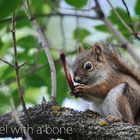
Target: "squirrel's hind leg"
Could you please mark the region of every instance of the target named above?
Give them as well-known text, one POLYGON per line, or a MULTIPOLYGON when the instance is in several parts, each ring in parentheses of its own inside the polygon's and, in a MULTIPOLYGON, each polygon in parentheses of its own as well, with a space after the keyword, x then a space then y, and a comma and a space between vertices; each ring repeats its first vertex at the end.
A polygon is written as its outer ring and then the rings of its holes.
POLYGON ((119 96, 118 96, 117 100, 118 108, 121 114, 122 118, 123 121, 129 123, 134 124, 134 119, 131 109, 130 105, 125 95, 121 95, 119 96))
POLYGON ((102 105, 102 111, 103 111, 102 115, 106 116, 106 118, 109 122, 114 120, 115 121, 119 121, 121 120, 128 123, 134 124, 134 121, 132 111, 129 103, 127 98, 125 94, 124 94, 126 86, 126 83, 122 83, 118 85, 109 92, 102 105))

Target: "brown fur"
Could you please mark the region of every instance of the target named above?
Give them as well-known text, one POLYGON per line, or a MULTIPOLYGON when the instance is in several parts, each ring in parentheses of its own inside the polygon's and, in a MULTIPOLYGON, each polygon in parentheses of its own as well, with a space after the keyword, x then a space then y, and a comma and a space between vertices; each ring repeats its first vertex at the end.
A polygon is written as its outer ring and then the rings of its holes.
POLYGON ((125 122, 132 123, 133 125, 134 121, 134 116, 133 118, 134 115, 132 113, 132 109, 131 111, 130 105, 127 99, 124 95, 120 95, 122 96, 119 96, 117 100, 118 106, 119 109, 121 114, 122 114, 122 120, 125 122))
POLYGON ((133 68, 135 67, 131 64, 129 64, 126 62, 124 60, 120 55, 121 54, 119 54, 117 49, 111 46, 107 46, 106 45, 102 46, 104 47, 104 53, 108 61, 112 64, 113 68, 120 72, 132 77, 133 78, 140 84, 140 72, 137 70, 133 68))

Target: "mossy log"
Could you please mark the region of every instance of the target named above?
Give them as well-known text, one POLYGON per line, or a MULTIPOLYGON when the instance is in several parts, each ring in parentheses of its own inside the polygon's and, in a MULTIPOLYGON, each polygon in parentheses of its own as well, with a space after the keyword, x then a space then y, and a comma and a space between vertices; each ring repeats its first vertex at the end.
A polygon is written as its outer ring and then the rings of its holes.
POLYGON ((95 139, 99 140, 103 139, 103 140, 107 139, 108 140, 113 139, 120 140, 118 139, 129 140, 135 140, 140 139, 140 127, 129 124, 128 124, 121 122, 116 122, 106 123, 103 121, 101 121, 101 116, 89 110, 83 112, 81 111, 76 111, 72 109, 63 107, 60 107, 57 103, 51 102, 46 102, 28 109, 29 114, 30 116, 30 120, 26 120, 26 115, 21 111, 20 111, 16 113, 20 121, 23 126, 23 128, 17 122, 14 118, 12 114, 14 114, 12 112, 4 115, 0 117, 0 137, 24 137, 24 129, 26 129, 29 133, 33 140, 45 139, 54 138, 59 138, 71 140, 75 139, 86 140, 91 140, 95 139), (17 131, 14 130, 16 129, 17 131))

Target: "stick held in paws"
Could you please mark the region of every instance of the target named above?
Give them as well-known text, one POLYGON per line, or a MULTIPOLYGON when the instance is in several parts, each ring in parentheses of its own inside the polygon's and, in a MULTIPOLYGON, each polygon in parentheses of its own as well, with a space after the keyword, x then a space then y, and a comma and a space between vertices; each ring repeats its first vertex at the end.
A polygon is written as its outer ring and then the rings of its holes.
POLYGON ((65 56, 66 55, 62 52, 60 55, 60 59, 63 65, 64 70, 66 77, 66 79, 71 90, 72 92, 74 88, 74 84, 72 80, 72 79, 68 66, 65 56))

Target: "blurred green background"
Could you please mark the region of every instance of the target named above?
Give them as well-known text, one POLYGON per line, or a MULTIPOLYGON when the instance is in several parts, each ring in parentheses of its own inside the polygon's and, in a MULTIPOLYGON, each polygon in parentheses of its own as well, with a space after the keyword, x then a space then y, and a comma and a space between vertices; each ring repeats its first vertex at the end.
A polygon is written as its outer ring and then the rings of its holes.
MULTIPOLYGON (((70 98, 69 91, 64 74, 59 58, 59 53, 62 49, 66 53, 67 59, 70 67, 72 67, 72 63, 76 55, 76 48, 78 43, 84 44, 82 46, 88 47, 87 43, 91 44, 97 41, 101 41, 115 43, 119 43, 112 33, 110 33, 108 29, 101 20, 97 20, 86 18, 87 16, 91 16, 95 17, 96 15, 92 7, 96 4, 91 0, 30 0, 31 4, 32 13, 35 14, 48 43, 49 43, 49 47, 55 63, 57 74, 57 102, 61 105, 66 98, 70 98), (71 16, 65 16, 68 14, 76 14, 85 16, 85 17, 71 16), (64 14, 62 17, 58 14, 54 15, 51 13, 57 13, 59 12, 64 14)), ((10 31, 11 27, 11 20, 10 20, 13 10, 16 10, 16 16, 20 17, 16 20, 16 33, 18 52, 18 60, 20 64, 27 62, 20 70, 20 74, 22 87, 24 91, 24 96, 27 106, 32 106, 41 102, 43 96, 49 100, 51 89, 50 71, 46 56, 43 50, 37 40, 35 31, 34 31, 30 22, 27 18, 24 11, 23 4, 21 0, 14 0, 8 1, 4 0, 0 0, 0 58, 4 59, 11 63, 15 62, 14 61, 12 36, 10 31)), ((18 94, 17 86, 15 78, 15 71, 8 65, 0 61, 0 115, 10 111, 10 107, 9 98, 13 98, 16 109, 22 109, 19 101, 18 94)), ((100 4, 105 14, 115 27, 133 44, 137 44, 138 42, 128 31, 114 14, 106 1, 107 0, 100 0, 100 4)), ((140 0, 126 0, 131 16, 135 29, 139 34, 140 28, 140 0)), ((116 9, 126 22, 129 26, 129 19, 124 6, 121 0, 111 0, 112 3, 116 9)), ((134 47, 132 46, 135 51, 139 53, 140 47, 134 47)), ((122 54, 126 56, 130 56, 126 51, 122 50, 122 54)))

